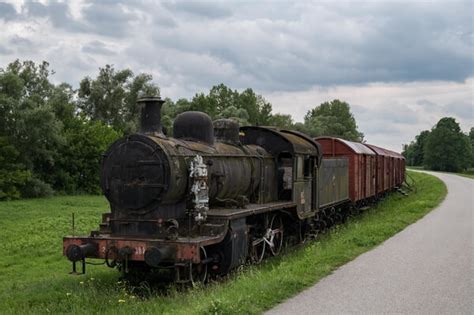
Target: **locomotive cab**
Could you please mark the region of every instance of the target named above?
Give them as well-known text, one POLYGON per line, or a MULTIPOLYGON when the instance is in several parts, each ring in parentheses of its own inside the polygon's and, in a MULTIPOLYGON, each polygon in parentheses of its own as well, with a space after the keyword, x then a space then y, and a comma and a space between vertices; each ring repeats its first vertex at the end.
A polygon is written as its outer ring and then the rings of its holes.
POLYGON ((319 144, 309 137, 296 131, 280 130, 274 128, 258 127, 250 126, 241 128, 243 135, 241 138, 242 143, 247 145, 254 144, 262 147, 276 157, 278 184, 278 196, 280 200, 290 200, 296 204, 297 215, 300 219, 312 216, 317 210, 317 176, 322 154, 319 144))

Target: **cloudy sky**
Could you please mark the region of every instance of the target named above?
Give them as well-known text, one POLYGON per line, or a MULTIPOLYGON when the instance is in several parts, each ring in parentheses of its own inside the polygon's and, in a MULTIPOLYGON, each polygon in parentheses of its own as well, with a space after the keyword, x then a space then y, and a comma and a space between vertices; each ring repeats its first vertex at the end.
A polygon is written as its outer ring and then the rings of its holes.
POLYGON ((136 73, 149 72, 161 89, 162 96, 174 99, 191 97, 198 92, 207 92, 209 88, 221 82, 237 90, 251 87, 273 104, 274 112, 289 113, 299 122, 308 110, 324 101, 337 98, 350 103, 360 129, 366 136, 367 141, 401 151, 401 143, 407 143, 422 130, 431 128, 442 116, 454 116, 466 132, 474 123, 474 95, 473 2, 431 1, 339 1, 189 1, 113 0, 77 1, 64 2, 42 1, 0 1, 0 68, 17 58, 51 62, 55 82, 65 81, 76 87, 81 78, 96 75, 99 67, 109 63, 118 68, 130 68, 136 73))

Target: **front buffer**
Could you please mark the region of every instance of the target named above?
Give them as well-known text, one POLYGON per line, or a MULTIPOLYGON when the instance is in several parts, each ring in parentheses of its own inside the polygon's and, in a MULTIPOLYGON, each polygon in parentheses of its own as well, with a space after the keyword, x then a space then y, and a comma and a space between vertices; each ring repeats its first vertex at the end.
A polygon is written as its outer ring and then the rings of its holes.
POLYGON ((84 274, 86 271, 87 258, 103 259, 105 264, 112 268, 117 267, 125 274, 129 273, 129 268, 176 268, 176 282, 183 282, 194 281, 197 279, 192 279, 190 270, 195 269, 202 270, 204 265, 207 274, 207 265, 215 260, 215 257, 208 257, 204 247, 221 242, 226 233, 211 237, 181 238, 175 240, 153 239, 144 238, 118 237, 101 234, 81 237, 67 236, 63 238, 63 253, 72 263, 72 274, 84 274), (82 269, 79 273, 77 269, 77 263, 81 263, 82 269))

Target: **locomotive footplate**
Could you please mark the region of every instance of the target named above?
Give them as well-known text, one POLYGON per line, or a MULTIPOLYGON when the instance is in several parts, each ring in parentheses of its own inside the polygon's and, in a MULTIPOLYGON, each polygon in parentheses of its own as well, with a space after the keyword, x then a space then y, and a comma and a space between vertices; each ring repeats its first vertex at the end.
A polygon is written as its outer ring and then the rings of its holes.
POLYGON ((208 218, 223 218, 231 220, 232 219, 236 219, 252 215, 274 211, 279 210, 295 209, 297 205, 293 202, 285 201, 283 202, 275 202, 263 204, 250 204, 245 206, 245 208, 211 208, 208 212, 208 218))
POLYGON ((176 240, 133 238, 116 237, 108 235, 102 235, 86 237, 78 237, 68 236, 63 238, 63 253, 68 259, 74 263, 79 261, 83 261, 87 258, 105 259, 106 261, 120 257, 125 257, 129 261, 144 261, 148 264, 157 267, 162 263, 175 263, 184 262, 201 263, 200 248, 220 242, 224 238, 225 233, 220 235, 211 237, 194 237, 190 238, 184 237, 176 240))

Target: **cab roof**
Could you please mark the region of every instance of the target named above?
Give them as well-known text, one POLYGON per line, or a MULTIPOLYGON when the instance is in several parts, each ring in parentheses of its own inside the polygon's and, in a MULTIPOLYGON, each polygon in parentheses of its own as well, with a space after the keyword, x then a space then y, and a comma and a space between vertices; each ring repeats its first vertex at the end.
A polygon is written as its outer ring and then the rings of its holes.
POLYGON ((306 135, 297 131, 279 129, 271 127, 250 126, 247 126, 239 128, 243 134, 241 137, 241 142, 246 145, 253 144, 261 146, 274 155, 277 155, 282 152, 286 152, 294 154, 301 154, 314 156, 318 157, 318 165, 322 155, 322 150, 319 144, 313 140, 313 139, 306 135))

